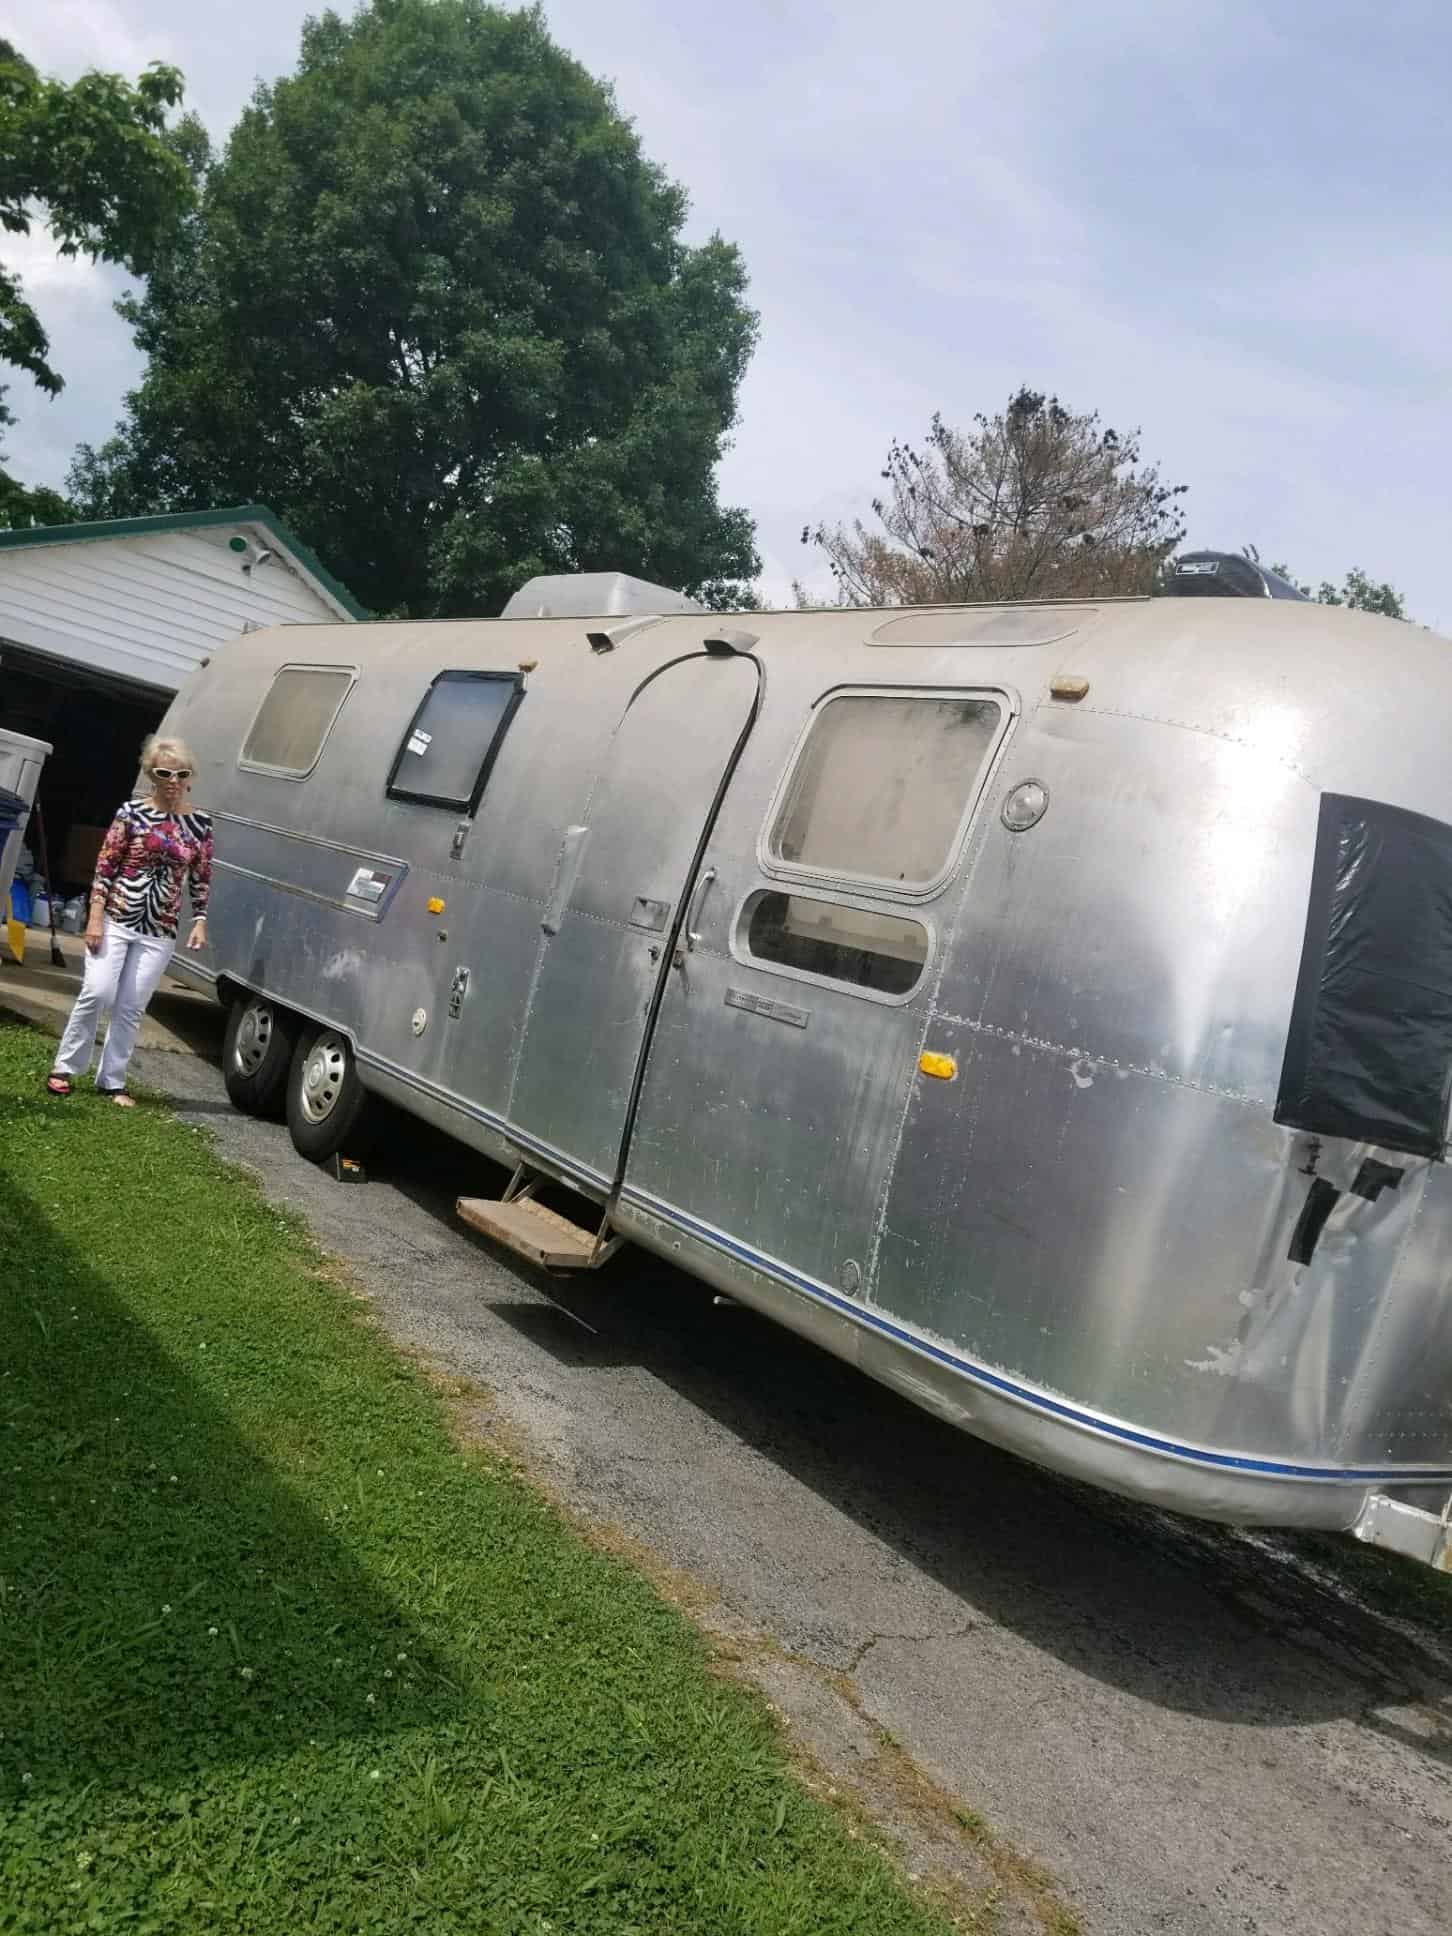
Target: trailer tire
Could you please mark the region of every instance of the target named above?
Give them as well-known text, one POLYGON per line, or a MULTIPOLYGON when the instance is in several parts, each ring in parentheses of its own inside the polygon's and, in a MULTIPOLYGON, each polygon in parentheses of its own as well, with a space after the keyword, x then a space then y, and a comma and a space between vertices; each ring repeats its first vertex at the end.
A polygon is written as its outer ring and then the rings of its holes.
POLYGON ((341 1152, 360 1152, 364 1144, 370 1100, 359 1078, 352 1048, 341 1032, 327 1027, 309 1029, 300 1036, 293 1053, 286 1088, 286 1115, 292 1141, 299 1154, 315 1162, 322 1162, 341 1152))
POLYGON ((239 993, 227 1008, 223 1049, 223 1075, 228 1097, 239 1111, 258 1116, 279 1115, 300 1027, 298 1019, 285 1009, 250 993, 239 993))

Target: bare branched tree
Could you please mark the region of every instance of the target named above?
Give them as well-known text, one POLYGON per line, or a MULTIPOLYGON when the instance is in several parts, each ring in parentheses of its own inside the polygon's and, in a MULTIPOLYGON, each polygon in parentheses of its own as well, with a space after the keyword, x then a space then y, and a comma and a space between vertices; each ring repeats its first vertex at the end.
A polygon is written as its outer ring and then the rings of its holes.
POLYGON ((1185 533, 1180 501, 1189 487, 1162 483, 1158 468, 1141 464, 1139 431, 1123 434, 1101 424, 1098 413, 1072 414, 1057 398, 1023 388, 991 419, 979 413, 968 431, 955 430, 936 414, 923 449, 894 441, 882 477, 888 489, 871 504, 881 529, 871 531, 862 523, 804 528, 802 542, 822 549, 835 580, 839 604, 855 606, 967 602, 1145 593, 1185 533))

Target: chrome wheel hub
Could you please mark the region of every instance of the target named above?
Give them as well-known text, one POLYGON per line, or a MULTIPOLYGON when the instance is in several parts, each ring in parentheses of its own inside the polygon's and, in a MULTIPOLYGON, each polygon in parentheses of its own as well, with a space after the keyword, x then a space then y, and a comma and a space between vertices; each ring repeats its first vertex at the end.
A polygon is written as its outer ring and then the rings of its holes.
POLYGON ((342 1037, 325 1031, 310 1046, 303 1066, 300 1101, 302 1113, 308 1122, 317 1124, 326 1120, 336 1106, 347 1070, 347 1047, 342 1037))
POLYGON ((249 1078, 255 1076, 265 1058, 272 1040, 274 1025, 273 1011, 266 1003, 252 1002, 246 1006, 237 1029, 233 1053, 234 1065, 240 1074, 249 1078))

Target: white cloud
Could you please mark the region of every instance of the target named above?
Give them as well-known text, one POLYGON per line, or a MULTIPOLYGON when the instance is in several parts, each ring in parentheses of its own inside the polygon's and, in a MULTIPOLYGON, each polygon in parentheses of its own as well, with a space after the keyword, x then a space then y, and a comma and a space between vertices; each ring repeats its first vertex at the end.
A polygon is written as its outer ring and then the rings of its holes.
POLYGON ((121 0, 48 0, 47 6, 32 13, 15 39, 22 52, 40 70, 69 80, 85 68, 122 72, 133 77, 151 61, 181 62, 181 41, 165 22, 166 9, 121 4, 121 0))

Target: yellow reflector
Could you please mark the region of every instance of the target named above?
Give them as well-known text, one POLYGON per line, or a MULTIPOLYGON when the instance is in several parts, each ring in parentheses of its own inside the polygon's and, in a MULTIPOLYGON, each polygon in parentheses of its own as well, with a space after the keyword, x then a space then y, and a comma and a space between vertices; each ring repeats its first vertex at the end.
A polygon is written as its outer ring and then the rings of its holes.
POLYGON ((426 903, 427 911, 432 915, 438 915, 445 911, 446 901, 437 897, 432 897, 426 903))
POLYGON ((937 1079, 950 1080, 956 1076, 957 1070, 956 1059, 950 1055, 930 1052, 925 1052, 920 1055, 919 1064, 920 1073, 937 1079))

